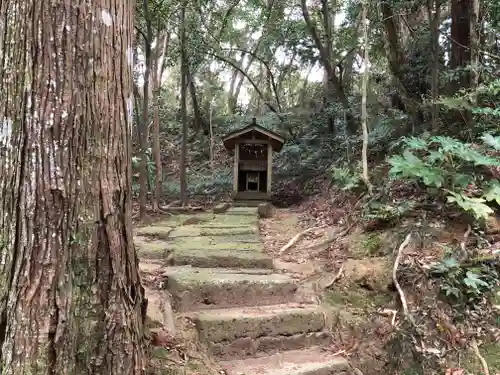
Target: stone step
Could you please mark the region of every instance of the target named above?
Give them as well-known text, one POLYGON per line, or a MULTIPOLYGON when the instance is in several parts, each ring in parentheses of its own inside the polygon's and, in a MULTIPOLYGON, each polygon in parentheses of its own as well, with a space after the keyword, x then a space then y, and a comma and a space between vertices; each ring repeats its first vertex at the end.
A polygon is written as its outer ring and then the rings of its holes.
POLYGON ((201 341, 207 345, 212 355, 222 360, 247 358, 264 353, 268 355, 284 350, 292 350, 331 344, 331 335, 325 331, 325 319, 323 311, 316 305, 287 304, 282 305, 224 309, 199 312, 193 318, 201 341))
POLYGON ((190 265, 194 267, 205 268, 221 267, 230 268, 258 268, 273 269, 273 260, 261 252, 255 251, 220 249, 206 248, 208 249, 182 249, 174 250, 172 254, 170 264, 173 265, 190 265))
POLYGON ((181 238, 174 241, 157 240, 146 237, 139 236, 135 236, 134 241, 138 254, 141 259, 160 260, 169 265, 190 265, 194 267, 207 268, 219 267, 236 268, 262 268, 273 269, 273 260, 262 252, 262 247, 260 242, 248 242, 246 243, 233 241, 229 238, 225 239, 229 242, 205 241, 187 241, 181 238))
MULTIPOLYGON (((236 215, 251 216, 257 218, 258 216, 257 208, 252 206, 238 205, 233 205, 227 212, 226 210, 226 214, 231 215, 236 215)), ((261 203, 260 200, 259 203, 261 203)))
POLYGON ((330 352, 322 350, 318 348, 313 348, 305 350, 297 350, 289 351, 265 357, 252 358, 241 360, 235 360, 222 362, 221 365, 227 375, 322 375, 347 374, 349 370, 349 364, 345 358, 338 356, 333 356, 330 352))
POLYGON ((183 249, 210 249, 244 251, 262 251, 263 247, 261 242, 258 236, 245 235, 247 236, 217 237, 195 237, 191 238, 183 237, 176 238, 168 241, 169 245, 172 250, 183 249))
POLYGON ((260 203, 265 203, 268 201, 258 200, 236 200, 233 202, 233 206, 236 208, 241 208, 246 207, 251 208, 258 207, 260 203))
POLYGON ((293 300, 297 286, 289 275, 281 274, 274 274, 268 269, 254 269, 236 270, 216 268, 168 267, 163 274, 167 277, 167 289, 172 294, 174 310, 182 312, 214 308, 223 308, 243 306, 256 306, 282 304, 293 300))
MULTIPOLYGON (((255 235, 258 239, 259 229, 255 224, 255 226, 249 225, 220 227, 204 225, 205 226, 198 226, 191 225, 187 226, 181 226, 176 228, 169 233, 169 238, 172 239, 180 237, 191 237, 208 236, 212 237, 225 236, 248 236, 255 235)), ((150 232, 154 230, 154 227, 149 227, 150 232)))
POLYGON ((138 255, 140 259, 149 259, 166 260, 168 256, 171 251, 169 243, 165 241, 162 241, 136 235, 134 238, 134 244, 136 248, 138 255))

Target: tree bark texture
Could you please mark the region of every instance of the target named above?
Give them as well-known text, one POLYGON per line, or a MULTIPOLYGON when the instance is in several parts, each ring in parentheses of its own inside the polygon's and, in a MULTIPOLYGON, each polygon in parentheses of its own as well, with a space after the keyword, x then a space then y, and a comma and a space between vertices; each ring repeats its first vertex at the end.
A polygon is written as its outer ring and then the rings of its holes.
MULTIPOLYGON (((450 67, 453 68, 464 68, 470 63, 471 59, 470 39, 471 35, 470 21, 472 10, 472 0, 452 0, 451 5, 451 37, 452 41, 450 67)), ((462 87, 468 87, 469 83, 469 74, 463 73, 455 84, 454 90, 456 90, 462 87)))
POLYGON ((144 372, 143 323, 145 306, 131 230, 131 185, 132 63, 133 0, 36 0, 1 0, 0 5, 0 88, 0 361, 3 375, 72 375, 79 374, 136 375, 144 372))

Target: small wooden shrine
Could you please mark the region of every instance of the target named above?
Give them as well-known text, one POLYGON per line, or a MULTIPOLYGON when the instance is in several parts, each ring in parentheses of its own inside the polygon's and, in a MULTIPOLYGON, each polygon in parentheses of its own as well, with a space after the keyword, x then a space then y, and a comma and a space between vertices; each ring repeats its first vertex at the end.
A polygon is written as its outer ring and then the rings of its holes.
POLYGON ((243 200, 265 200, 269 199, 271 195, 272 175, 272 162, 273 152, 279 152, 282 148, 285 141, 281 136, 258 125, 255 118, 253 118, 252 124, 241 129, 228 134, 223 140, 225 148, 234 152, 233 191, 233 198, 243 200))

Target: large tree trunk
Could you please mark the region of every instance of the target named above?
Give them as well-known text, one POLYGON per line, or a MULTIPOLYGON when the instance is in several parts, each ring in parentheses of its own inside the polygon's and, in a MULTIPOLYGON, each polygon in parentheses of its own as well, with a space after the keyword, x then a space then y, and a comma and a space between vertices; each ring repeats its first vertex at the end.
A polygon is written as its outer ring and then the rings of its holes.
POLYGON ((0 2, 0 55, 4 65, 0 72, 0 161, 0 352, 1 373, 7 375, 97 374, 122 375, 143 375, 144 362, 143 331, 144 293, 140 283, 137 260, 133 245, 131 222, 131 158, 132 86, 131 63, 134 1, 130 0, 95 0, 91 2, 62 0, 42 1, 11 0, 0 2))

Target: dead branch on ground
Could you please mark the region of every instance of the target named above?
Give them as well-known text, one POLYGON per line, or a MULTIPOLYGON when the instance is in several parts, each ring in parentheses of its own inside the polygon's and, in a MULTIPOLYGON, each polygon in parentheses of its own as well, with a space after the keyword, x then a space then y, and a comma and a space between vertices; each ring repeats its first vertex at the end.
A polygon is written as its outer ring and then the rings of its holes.
POLYGON ((484 375, 490 375, 489 368, 487 363, 485 359, 481 354, 479 350, 478 346, 475 340, 473 340, 471 344, 472 350, 473 348, 474 353, 480 362, 483 368, 484 375))
POLYGON ((411 319, 408 308, 408 305, 403 291, 397 279, 397 272, 399 264, 403 251, 408 245, 411 239, 411 231, 406 237, 399 247, 394 264, 393 269, 392 276, 394 284, 398 292, 402 305, 404 317, 411 319))
POLYGON ((394 326, 395 326, 395 322, 397 314, 397 311, 392 309, 381 309, 376 312, 382 316, 391 317, 391 325, 394 326))
POLYGON ((344 270, 344 266, 343 263, 338 272, 333 278, 327 285, 325 285, 324 289, 328 289, 333 286, 336 281, 341 277, 344 270))
POLYGON ((301 232, 296 235, 285 245, 280 249, 279 254, 280 255, 281 255, 296 244, 303 236, 315 230, 323 228, 322 226, 318 227, 312 227, 305 230, 301 232))
POLYGON ((463 240, 460 245, 461 250, 465 253, 466 251, 466 246, 467 240, 472 230, 471 226, 469 224, 467 228, 467 229, 463 236, 463 240))
POLYGON ((348 234, 350 231, 355 225, 356 224, 352 224, 342 230, 338 231, 336 231, 330 236, 321 242, 317 244, 314 244, 303 249, 308 252, 314 250, 320 249, 325 246, 329 245, 332 243, 348 234))

